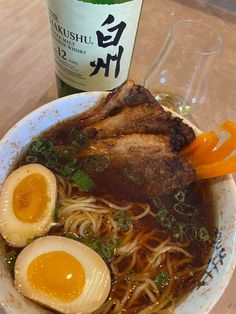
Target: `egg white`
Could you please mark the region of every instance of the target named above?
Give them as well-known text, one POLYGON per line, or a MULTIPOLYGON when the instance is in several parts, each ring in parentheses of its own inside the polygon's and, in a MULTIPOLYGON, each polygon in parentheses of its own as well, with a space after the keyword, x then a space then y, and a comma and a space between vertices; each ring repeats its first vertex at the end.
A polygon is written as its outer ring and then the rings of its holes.
POLYGON ((59 236, 47 236, 36 240, 22 250, 17 259, 15 265, 15 286, 23 295, 39 303, 63 313, 70 314, 87 314, 92 312, 99 308, 105 301, 109 293, 111 285, 110 273, 108 267, 100 256, 94 251, 87 246, 81 243, 71 239, 59 236), (29 266, 34 259, 41 255, 54 251, 63 251, 71 255, 79 261, 84 269, 85 275, 85 285, 80 295, 74 300, 70 302, 63 302, 55 298, 43 294, 31 285, 28 280, 27 271, 29 266))
POLYGON ((32 239, 46 234, 53 224, 53 216, 56 202, 57 194, 57 190, 56 179, 53 173, 48 169, 42 165, 38 164, 29 164, 19 168, 15 170, 9 175, 4 183, 0 196, 0 232, 7 242, 13 246, 19 247, 23 247, 27 245, 28 241, 32 239), (47 205, 47 209, 44 214, 39 221, 31 223, 27 223, 20 220, 16 217, 13 208, 13 194, 16 187, 24 178, 32 174, 39 174, 43 175, 46 180, 47 184, 47 193, 50 199, 47 205))

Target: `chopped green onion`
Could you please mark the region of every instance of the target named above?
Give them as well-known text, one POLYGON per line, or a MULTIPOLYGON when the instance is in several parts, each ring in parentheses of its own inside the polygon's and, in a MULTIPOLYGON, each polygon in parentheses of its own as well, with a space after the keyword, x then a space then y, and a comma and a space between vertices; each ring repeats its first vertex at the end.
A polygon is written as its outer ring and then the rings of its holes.
POLYGON ((60 173, 62 176, 67 177, 71 176, 74 172, 75 173, 78 168, 78 164, 76 159, 74 159, 70 161, 63 167, 62 168, 62 169, 60 173))
POLYGON ((52 142, 50 140, 46 139, 35 138, 30 145, 29 150, 32 154, 36 154, 41 153, 46 151, 51 152, 54 150, 54 146, 52 142))
POLYGON ((75 147, 71 145, 67 145, 63 146, 64 145, 58 145, 60 146, 55 146, 55 150, 58 157, 63 160, 66 161, 71 161, 71 160, 76 158, 77 157, 77 153, 78 149, 75 147))
POLYGON ((165 207, 165 209, 162 209, 156 213, 156 217, 159 221, 162 226, 166 228, 171 228, 175 222, 175 219, 173 215, 171 213, 170 215, 168 211, 165 207))
POLYGON ((201 227, 198 231, 198 236, 200 240, 206 242, 204 241, 209 241, 210 237, 208 232, 206 228, 205 227, 201 227))
POLYGON ((58 201, 57 200, 56 205, 54 209, 54 211, 53 218, 55 219, 53 219, 55 223, 56 221, 56 224, 59 220, 59 216, 60 202, 58 201))
POLYGON ((38 160, 39 159, 35 156, 30 155, 25 158, 26 163, 36 163, 38 160))
POLYGON ((82 130, 77 127, 75 127, 70 131, 69 135, 69 139, 70 143, 74 146, 80 146, 86 143, 89 138, 87 134, 82 130))
POLYGON ((80 187, 82 191, 87 192, 88 192, 93 188, 94 184, 93 180, 83 171, 79 169, 74 173, 73 177, 72 175, 72 180, 80 187))
POLYGON ((137 185, 142 185, 144 182, 144 180, 131 172, 132 171, 128 168, 126 166, 123 170, 123 175, 131 182, 137 185))
POLYGON ((118 226, 118 231, 125 232, 129 231, 132 227, 133 226, 133 222, 131 218, 128 213, 124 210, 117 210, 113 215, 114 220, 117 222, 118 226))
POLYGON ((190 217, 193 216, 197 216, 199 213, 198 209, 195 207, 189 204, 183 203, 178 203, 174 205, 174 209, 177 213, 181 215, 190 217))
POLYGON ((177 241, 183 241, 185 237, 185 232, 184 228, 185 229, 183 224, 181 224, 179 225, 174 227, 173 230, 173 238, 177 241))
POLYGON ((175 194, 175 198, 178 202, 183 203, 185 200, 186 195, 186 191, 179 191, 179 192, 175 194))
POLYGON ((157 276, 156 276, 154 280, 158 288, 163 288, 167 285, 169 278, 169 273, 165 271, 160 272, 157 276))
POLYGON ((45 139, 35 138, 30 145, 28 150, 28 154, 25 158, 25 163, 34 162, 38 162, 44 165, 50 169, 54 171, 59 172, 60 167, 60 163, 54 147, 54 145, 49 139, 45 139))
POLYGON ((101 173, 102 172, 109 166, 110 162, 109 158, 105 156, 88 156, 90 157, 83 158, 83 159, 79 161, 80 167, 87 169, 91 169, 93 171, 101 173))
POLYGON ((121 242, 120 238, 116 238, 102 239, 96 234, 91 231, 84 237, 79 236, 75 234, 67 234, 66 236, 72 239, 80 242, 88 246, 95 251, 107 262, 108 262, 113 258, 116 248, 120 246, 121 242))
POLYGON ((45 164, 48 168, 52 168, 50 169, 56 170, 60 168, 60 165, 57 157, 55 153, 51 152, 43 152, 42 155, 45 159, 45 164))
POLYGON ((165 207, 165 209, 162 209, 156 213, 156 217, 160 220, 161 223, 168 215, 168 211, 165 207))
POLYGON ((164 209, 162 210, 166 209, 165 206, 159 197, 156 197, 156 198, 152 200, 155 207, 157 207, 159 209, 164 209))
POLYGON ((14 273, 14 269, 15 263, 17 257, 17 253, 13 251, 9 251, 11 252, 6 253, 4 257, 4 261, 5 261, 7 267, 12 274, 14 273))
POLYGON ((126 276, 126 279, 125 280, 131 284, 135 282, 136 273, 134 269, 131 269, 126 276))
POLYGON ((112 259, 114 252, 114 248, 113 246, 106 243, 102 243, 100 246, 100 252, 101 256, 106 260, 104 261, 110 261, 112 259))
POLYGON ((195 223, 182 223, 184 224, 180 224, 178 228, 181 239, 180 237, 179 241, 187 240, 188 241, 193 241, 197 240, 198 233, 197 228, 194 224, 195 223))

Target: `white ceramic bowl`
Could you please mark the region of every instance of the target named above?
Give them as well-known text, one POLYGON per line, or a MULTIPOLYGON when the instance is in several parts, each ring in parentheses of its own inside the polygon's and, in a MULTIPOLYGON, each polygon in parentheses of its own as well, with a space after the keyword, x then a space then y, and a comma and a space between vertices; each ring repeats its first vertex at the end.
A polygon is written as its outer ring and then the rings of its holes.
MULTIPOLYGON (((176 314, 207 314, 219 299, 223 293, 234 271, 236 260, 235 248, 236 222, 236 193, 235 184, 231 176, 226 176, 211 181, 211 190, 217 214, 219 231, 212 259, 203 278, 206 285, 194 290, 176 309, 176 314)), ((58 122, 69 118, 80 113, 93 105, 102 99, 107 93, 94 92, 89 93, 77 94, 56 100, 36 110, 24 118, 11 129, 5 136, 0 143, 0 190, 4 181, 24 149, 31 142, 32 138, 37 136, 58 122)), ((51 313, 26 299, 15 290, 11 277, 5 269, 2 247, 3 242, 0 238, 0 304, 7 314, 17 314, 21 313, 28 314, 51 313)), ((192 126, 197 133, 199 132, 196 128, 192 126)))

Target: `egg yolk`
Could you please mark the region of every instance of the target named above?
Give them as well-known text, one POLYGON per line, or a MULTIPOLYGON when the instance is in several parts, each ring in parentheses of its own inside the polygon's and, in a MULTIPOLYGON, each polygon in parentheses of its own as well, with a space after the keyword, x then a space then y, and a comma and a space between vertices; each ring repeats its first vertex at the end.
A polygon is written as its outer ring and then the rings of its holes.
POLYGON ((49 297, 53 297, 58 299, 64 302, 70 302, 76 299, 81 293, 84 287, 85 283, 85 273, 83 268, 80 262, 75 258, 71 255, 63 251, 55 251, 46 253, 39 256, 31 262, 28 268, 28 277, 29 281, 33 287, 43 294, 49 297))
POLYGON ((44 176, 38 173, 34 173, 26 177, 19 182, 15 188, 13 195, 13 209, 15 214, 17 218, 23 222, 28 223, 33 223, 38 221, 44 214, 47 209, 47 205, 50 200, 48 196, 47 189, 47 182, 44 176))

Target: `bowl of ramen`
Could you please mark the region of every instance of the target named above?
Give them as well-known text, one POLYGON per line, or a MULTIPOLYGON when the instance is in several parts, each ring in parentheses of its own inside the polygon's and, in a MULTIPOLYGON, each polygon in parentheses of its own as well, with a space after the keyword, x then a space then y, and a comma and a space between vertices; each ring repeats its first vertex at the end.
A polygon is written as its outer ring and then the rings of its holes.
POLYGON ((182 156, 180 152, 193 142, 199 131, 192 125, 175 114, 163 109, 146 89, 129 81, 124 87, 112 93, 96 92, 77 94, 56 100, 36 110, 24 118, 9 131, 0 143, 0 230, 1 234, 0 251, 0 305, 9 314, 23 313, 30 314, 59 312, 64 313, 98 314, 115 313, 140 314, 163 313, 209 313, 223 293, 235 269, 235 222, 236 194, 234 181, 230 175, 208 180, 198 180, 195 169, 186 157, 182 156))

